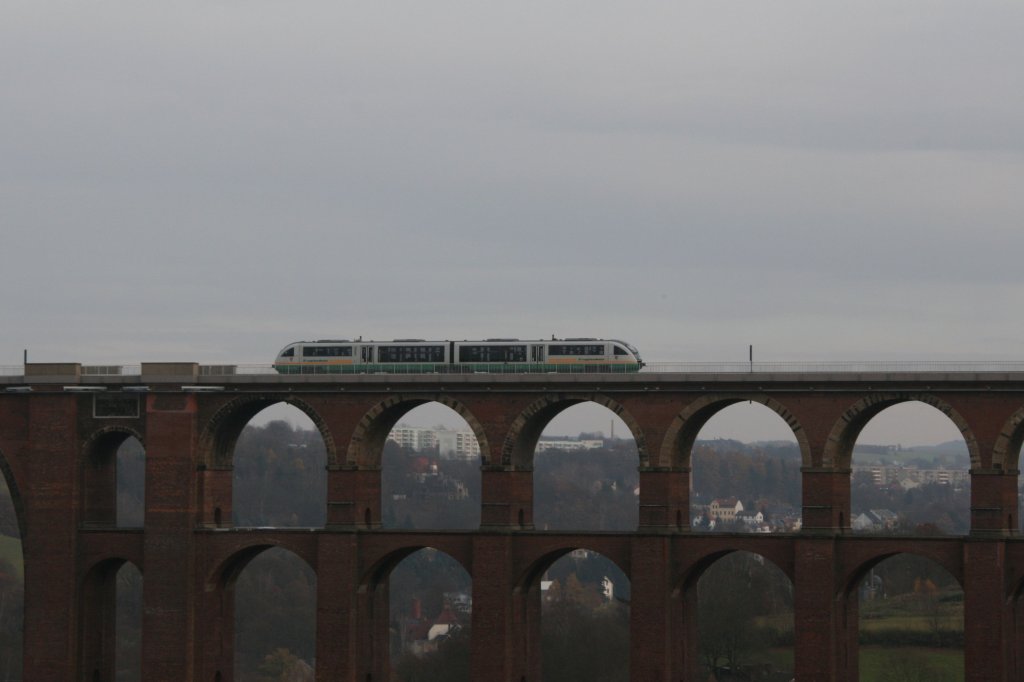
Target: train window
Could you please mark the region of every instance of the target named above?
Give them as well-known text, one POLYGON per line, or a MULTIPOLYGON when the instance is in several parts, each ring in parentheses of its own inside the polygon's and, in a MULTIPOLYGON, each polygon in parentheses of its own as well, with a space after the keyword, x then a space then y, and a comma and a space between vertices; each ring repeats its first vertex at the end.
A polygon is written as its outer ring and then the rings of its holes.
POLYGON ((282 357, 293 357, 295 353, 295 349, 294 347, 290 347, 281 354, 282 357))
POLYGON ((459 362, 525 362, 527 358, 527 347, 523 345, 509 346, 476 345, 472 346, 459 346, 459 362))
POLYGON ((630 355, 625 349, 617 345, 613 347, 615 356, 625 356, 630 355))
POLYGON ((445 361, 444 354, 445 346, 379 346, 378 351, 378 362, 385 363, 406 363, 410 362, 441 363, 445 361))
POLYGON ((304 357, 352 357, 352 346, 306 346, 304 349, 304 357))
POLYGON ((602 344, 552 344, 548 346, 548 354, 552 356, 576 356, 599 355, 605 355, 605 346, 602 344))

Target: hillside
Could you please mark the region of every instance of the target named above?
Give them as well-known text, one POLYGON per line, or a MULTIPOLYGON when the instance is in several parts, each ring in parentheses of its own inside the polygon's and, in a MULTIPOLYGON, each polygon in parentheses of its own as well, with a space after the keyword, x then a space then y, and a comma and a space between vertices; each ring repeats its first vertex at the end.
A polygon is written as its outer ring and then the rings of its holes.
POLYGON ((859 444, 854 447, 855 463, 873 463, 879 461, 892 464, 906 465, 911 464, 927 464, 931 466, 943 466, 949 468, 969 468, 969 459, 966 445, 963 440, 955 440, 929 446, 923 445, 912 446, 859 444))

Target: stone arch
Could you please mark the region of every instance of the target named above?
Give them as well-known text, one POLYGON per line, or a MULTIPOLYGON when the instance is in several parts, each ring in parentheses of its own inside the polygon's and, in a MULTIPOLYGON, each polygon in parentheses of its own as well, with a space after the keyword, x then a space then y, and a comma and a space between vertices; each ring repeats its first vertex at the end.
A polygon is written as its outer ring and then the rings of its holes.
MULTIPOLYGON (((249 657, 250 664, 268 654, 277 646, 285 647, 304 660, 312 661, 316 644, 317 583, 320 579, 310 555, 316 552, 300 546, 301 542, 290 542, 291 538, 257 538, 256 542, 233 546, 207 575, 205 616, 208 621, 206 628, 207 637, 198 651, 202 659, 203 679, 222 677, 233 680, 235 673, 236 657, 249 657), (309 575, 310 581, 305 600, 289 590, 271 590, 267 592, 278 605, 265 612, 253 613, 253 602, 245 597, 251 594, 253 583, 242 575, 262 557, 275 550, 282 550, 287 556, 287 574, 292 580, 309 575), (268 649, 252 649, 253 641, 247 630, 256 620, 271 621, 280 616, 282 604, 287 601, 294 617, 292 628, 273 628, 277 643, 268 649), (303 652, 283 640, 300 641, 307 650, 303 652)), ((279 575, 269 569, 274 563, 263 565, 267 576, 279 575)), ((283 557, 279 556, 273 562, 280 562, 283 557)))
POLYGON ((849 407, 832 428, 825 445, 822 466, 844 470, 850 469, 854 445, 861 431, 871 419, 887 408, 900 403, 916 401, 932 406, 947 416, 956 426, 963 436, 968 449, 972 469, 981 469, 982 463, 979 445, 966 419, 946 402, 933 395, 925 393, 879 393, 866 396, 849 407))
POLYGON ((207 421, 199 440, 199 463, 208 468, 231 468, 235 444, 246 425, 262 410, 272 405, 283 403, 293 406, 303 412, 313 422, 323 439, 329 466, 337 464, 337 456, 336 447, 330 430, 326 422, 310 404, 292 395, 261 394, 234 398, 219 408, 215 414, 207 421))
POLYGON ((392 429, 406 413, 421 405, 436 402, 453 410, 469 425, 476 438, 485 462, 491 458, 486 433, 480 421, 463 403, 445 394, 433 394, 425 396, 418 395, 412 396, 398 395, 392 396, 378 403, 365 413, 356 427, 348 447, 345 463, 350 466, 375 469, 381 466, 381 455, 386 440, 392 429))
POLYGON ((524 592, 530 590, 540 579, 548 568, 560 559, 576 549, 575 547, 569 546, 546 552, 529 563, 513 583, 515 592, 524 592))
POLYGON ((1015 679, 1021 679, 1024 674, 1024 643, 1020 634, 1024 628, 1024 575, 1018 571, 1007 584, 1007 589, 1005 600, 1010 610, 1014 630, 1017 634, 1013 637, 1012 644, 1014 666, 1010 670, 1010 678, 1015 679))
MULTIPOLYGON (((680 579, 670 597, 671 606, 682 625, 679 645, 682 650, 682 662, 689 679, 704 679, 713 672, 707 667, 734 663, 729 652, 735 637, 754 637, 759 627, 758 619, 769 613, 776 617, 775 627, 781 626, 795 635, 795 616, 796 586, 791 563, 780 563, 779 558, 763 552, 765 545, 744 547, 728 544, 723 544, 708 550, 693 563, 680 579), (765 600, 771 598, 770 606, 765 600)), ((749 651, 744 663, 762 667, 770 662, 753 651, 749 651)), ((792 642, 779 648, 793 648, 792 642)))
MULTIPOLYGON (((468 622, 469 615, 464 611, 460 612, 455 602, 445 602, 444 590, 432 589, 438 586, 434 581, 427 581, 431 588, 410 581, 411 576, 421 577, 432 574, 435 579, 442 577, 451 586, 465 587, 468 593, 472 594, 473 576, 467 565, 467 557, 452 552, 458 546, 447 546, 443 542, 439 544, 417 544, 390 548, 370 561, 358 576, 357 617, 370 632, 387 632, 396 624, 402 632, 401 641, 405 641, 406 620, 400 616, 431 617, 445 613, 460 625, 468 622), (433 558, 427 557, 427 563, 401 565, 407 560, 424 559, 424 552, 434 552, 433 558), (441 562, 436 565, 429 565, 435 561, 441 562)), ((392 680, 391 661, 399 657, 393 648, 398 642, 388 638, 370 640, 361 651, 354 678, 361 680, 392 680)))
MULTIPOLYGON (((866 617, 865 611, 870 612, 870 596, 867 601, 862 599, 861 587, 871 571, 888 560, 904 557, 922 560, 941 570, 950 578, 965 599, 963 568, 957 562, 963 559, 962 546, 945 543, 927 543, 899 542, 894 540, 890 546, 879 551, 866 546, 849 565, 849 571, 838 576, 837 589, 833 602, 837 619, 845 623, 847 635, 843 638, 841 660, 845 660, 850 679, 857 679, 861 661, 860 633, 866 617)), ((926 657, 912 654, 911 643, 904 640, 891 642, 893 655, 907 656, 907 664, 914 667, 921 666, 922 679, 928 678, 926 657)), ((916 579, 920 574, 903 572, 903 577, 914 576, 914 583, 904 590, 892 589, 893 585, 899 585, 900 581, 879 583, 890 596, 905 596, 918 593, 916 579)), ((938 628, 951 623, 941 617, 939 591, 931 595, 935 609, 931 627, 938 628)), ((959 630, 965 626, 963 611, 959 615, 959 626, 954 625, 953 630, 959 630)), ((1005 583, 996 590, 1005 590, 1005 583)), ((961 679, 971 679, 969 674, 961 679)), ((893 571, 897 577, 901 571, 893 571)))
POLYGON ((127 441, 133 437, 145 449, 143 435, 137 430, 124 426, 107 426, 92 432, 81 444, 80 479, 81 487, 80 504, 83 521, 87 524, 114 526, 118 525, 117 451, 127 441))
POLYGON ((20 537, 23 543, 27 535, 26 519, 24 501, 14 468, 1 451, 0 454, 0 474, 6 483, 14 509, 20 537))
POLYGON ((78 592, 78 665, 82 679, 115 679, 116 655, 119 649, 117 626, 118 573, 126 566, 131 566, 139 576, 143 576, 140 564, 128 558, 119 556, 108 556, 93 561, 83 573, 78 592))
POLYGON ((615 414, 626 424, 634 438, 638 452, 640 467, 645 469, 649 464, 649 456, 643 431, 638 422, 624 406, 609 397, 599 393, 561 393, 546 396, 532 403, 519 413, 513 421, 502 446, 501 459, 502 466, 526 470, 532 469, 532 460, 535 448, 544 429, 551 420, 566 408, 585 402, 592 402, 607 408, 615 414))
POLYGON ((658 466, 685 469, 690 467, 692 448, 701 429, 716 414, 727 407, 744 401, 757 402, 767 407, 781 417, 791 429, 800 449, 802 465, 806 467, 813 465, 810 445, 805 431, 796 416, 778 400, 763 394, 752 394, 740 396, 710 395, 695 400, 674 418, 666 433, 660 452, 658 466))
MULTIPOLYGON (((623 589, 633 589, 627 556, 618 556, 614 546, 602 546, 600 541, 566 545, 563 540, 541 548, 513 576, 511 600, 517 623, 515 635, 526 640, 525 655, 514 662, 510 677, 517 680, 530 679, 594 679, 603 673, 610 679, 624 679, 629 672, 631 653, 636 652, 632 639, 639 637, 629 625, 631 604, 629 599, 618 598, 623 589), (623 636, 604 640, 604 648, 596 663, 587 657, 573 656, 560 636, 551 637, 554 622, 559 633, 574 632, 577 638, 585 631, 577 629, 585 622, 583 615, 588 609, 574 608, 572 598, 576 592, 568 590, 571 575, 575 575, 581 586, 590 585, 591 599, 596 598, 592 591, 602 575, 611 578, 615 597, 601 608, 601 621, 591 621, 590 627, 612 628, 623 636), (590 572, 589 579, 579 566, 567 565, 576 550, 591 552, 610 564, 615 570, 590 572), (546 576, 552 580, 557 580, 566 598, 555 599, 556 591, 547 592, 547 599, 542 589, 542 579, 546 576), (604 665, 617 666, 619 670, 610 670, 604 665), (619 573, 625 580, 615 579, 619 573)), ((591 618, 598 613, 592 610, 591 618)))
POLYGON ((1006 471, 1015 471, 1019 469, 1019 461, 1021 449, 1024 444, 1024 406, 1013 414, 1003 426, 994 446, 991 465, 993 469, 1000 469, 1006 471))
POLYGON ((856 590, 860 583, 870 570, 886 560, 899 555, 906 554, 926 559, 934 563, 948 573, 958 584, 964 590, 963 567, 955 564, 946 553, 939 551, 931 551, 927 548, 917 547, 903 547, 898 549, 887 550, 860 557, 856 563, 848 568, 840 583, 841 589, 840 598, 844 594, 848 595, 856 590))
POLYGON ((674 591, 679 592, 685 592, 695 589, 698 582, 703 575, 714 563, 728 555, 742 550, 732 548, 726 549, 718 549, 710 551, 694 561, 684 572, 678 580, 674 591))
POLYGON ((524 565, 515 576, 512 588, 517 592, 526 592, 539 585, 539 581, 544 572, 559 560, 577 550, 585 550, 599 554, 613 563, 628 579, 632 580, 629 561, 629 557, 621 552, 617 552, 615 547, 609 546, 599 549, 592 545, 557 545, 546 547, 537 555, 527 560, 524 565))
POLYGON ((82 573, 83 577, 83 584, 89 580, 90 576, 98 572, 106 571, 112 569, 119 570, 124 564, 131 564, 142 574, 142 556, 116 555, 106 555, 93 558, 84 568, 82 573))
POLYGON ((683 592, 696 588, 697 583, 706 571, 719 560, 729 555, 739 552, 744 552, 762 557, 766 561, 779 570, 795 585, 794 567, 791 561, 785 561, 787 557, 791 556, 791 548, 787 546, 774 548, 767 544, 754 547, 745 547, 729 544, 707 549, 702 555, 695 558, 677 578, 675 590, 683 592))
POLYGON ((310 556, 308 548, 300 542, 292 543, 275 538, 263 538, 251 543, 232 547, 228 553, 214 562, 214 566, 207 576, 207 586, 224 589, 232 587, 235 581, 250 562, 265 551, 276 548, 284 549, 300 559, 316 574, 314 557, 310 556))
POLYGON ((1008 602, 1016 602, 1024 606, 1024 571, 1019 569, 1012 574, 1007 582, 1005 597, 1008 602))
POLYGON ((404 560, 417 552, 429 549, 440 552, 453 560, 472 578, 471 566, 467 564, 467 557, 463 556, 453 548, 427 544, 418 544, 394 548, 376 559, 361 573, 359 581, 360 591, 371 592, 383 581, 388 579, 394 569, 404 560))
POLYGON ((144 445, 144 438, 142 434, 134 429, 123 426, 108 426, 96 430, 83 441, 82 450, 86 457, 94 456, 101 448, 114 450, 129 438, 133 437, 144 445))

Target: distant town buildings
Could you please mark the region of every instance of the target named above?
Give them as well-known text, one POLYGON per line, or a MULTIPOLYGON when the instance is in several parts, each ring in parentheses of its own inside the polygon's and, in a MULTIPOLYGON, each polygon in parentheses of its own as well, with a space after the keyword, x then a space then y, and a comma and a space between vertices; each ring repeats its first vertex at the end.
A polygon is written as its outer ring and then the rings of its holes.
MULTIPOLYGON (((389 435, 387 439, 403 447, 416 451, 424 451, 437 450, 439 455, 444 458, 470 460, 480 456, 480 448, 473 430, 454 430, 441 426, 437 426, 430 428, 409 426, 404 424, 398 424, 389 435)), ((536 448, 537 452, 556 450, 571 451, 598 449, 605 446, 605 441, 600 438, 583 439, 566 437, 541 437, 536 448)))
POLYGON ((876 464, 855 464, 852 468, 855 477, 859 474, 868 474, 875 486, 884 486, 897 484, 906 489, 910 489, 926 484, 935 484, 950 485, 958 488, 968 484, 970 479, 969 471, 965 469, 948 469, 944 467, 939 467, 931 469, 924 469, 913 466, 907 466, 876 464))
POLYGON ((464 481, 458 478, 447 475, 441 471, 436 463, 430 463, 425 470, 412 473, 409 477, 416 484, 410 493, 392 493, 392 499, 403 500, 411 497, 415 499, 426 501, 463 500, 469 498, 469 491, 464 481))
POLYGON ((583 440, 565 437, 566 438, 546 438, 542 437, 537 444, 536 451, 541 452, 552 450, 571 451, 579 450, 598 449, 604 447, 605 443, 602 439, 589 439, 583 440))
POLYGON ((442 611, 434 617, 426 617, 423 611, 422 603, 419 598, 413 599, 411 607, 406 615, 399 617, 397 624, 398 644, 402 651, 420 656, 437 651, 440 644, 468 624, 471 613, 471 596, 461 593, 444 593, 442 611))
POLYGON ((895 528, 899 520, 898 515, 887 509, 872 509, 864 512, 858 515, 851 520, 851 528, 856 531, 877 530, 891 530, 895 528))
POLYGON ((388 439, 403 447, 417 451, 437 450, 439 455, 445 458, 470 460, 480 456, 480 448, 475 435, 472 430, 452 430, 440 426, 431 428, 415 427, 399 424, 389 434, 388 439))
POLYGON ((709 519, 721 522, 732 522, 736 520, 738 515, 744 511, 743 503, 735 498, 722 498, 714 499, 708 506, 708 513, 709 519))
POLYGON ((733 530, 742 529, 748 532, 760 533, 797 532, 802 528, 800 510, 766 500, 760 500, 756 502, 758 509, 746 509, 738 498, 718 498, 705 505, 697 504, 692 507, 692 520, 694 528, 714 531, 724 528, 733 530))

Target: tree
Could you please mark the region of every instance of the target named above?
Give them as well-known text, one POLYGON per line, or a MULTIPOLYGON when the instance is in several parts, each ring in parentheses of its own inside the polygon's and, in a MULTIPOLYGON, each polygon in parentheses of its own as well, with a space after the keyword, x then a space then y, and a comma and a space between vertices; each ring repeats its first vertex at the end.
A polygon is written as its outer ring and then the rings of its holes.
POLYGON ((792 590, 788 578, 778 569, 765 562, 761 557, 745 552, 735 552, 720 559, 707 569, 698 582, 698 610, 699 654, 709 672, 723 665, 735 670, 745 665, 760 661, 772 635, 766 627, 757 623, 757 618, 792 611, 792 590))
POLYGON ((420 656, 405 654, 396 663, 393 668, 394 677, 401 682, 469 682, 469 654, 470 636, 468 628, 460 628, 442 642, 437 651, 420 656))
POLYGON ((266 655, 259 667, 259 672, 261 677, 260 682, 312 682, 314 677, 312 668, 306 663, 293 654, 286 648, 278 648, 266 655))

